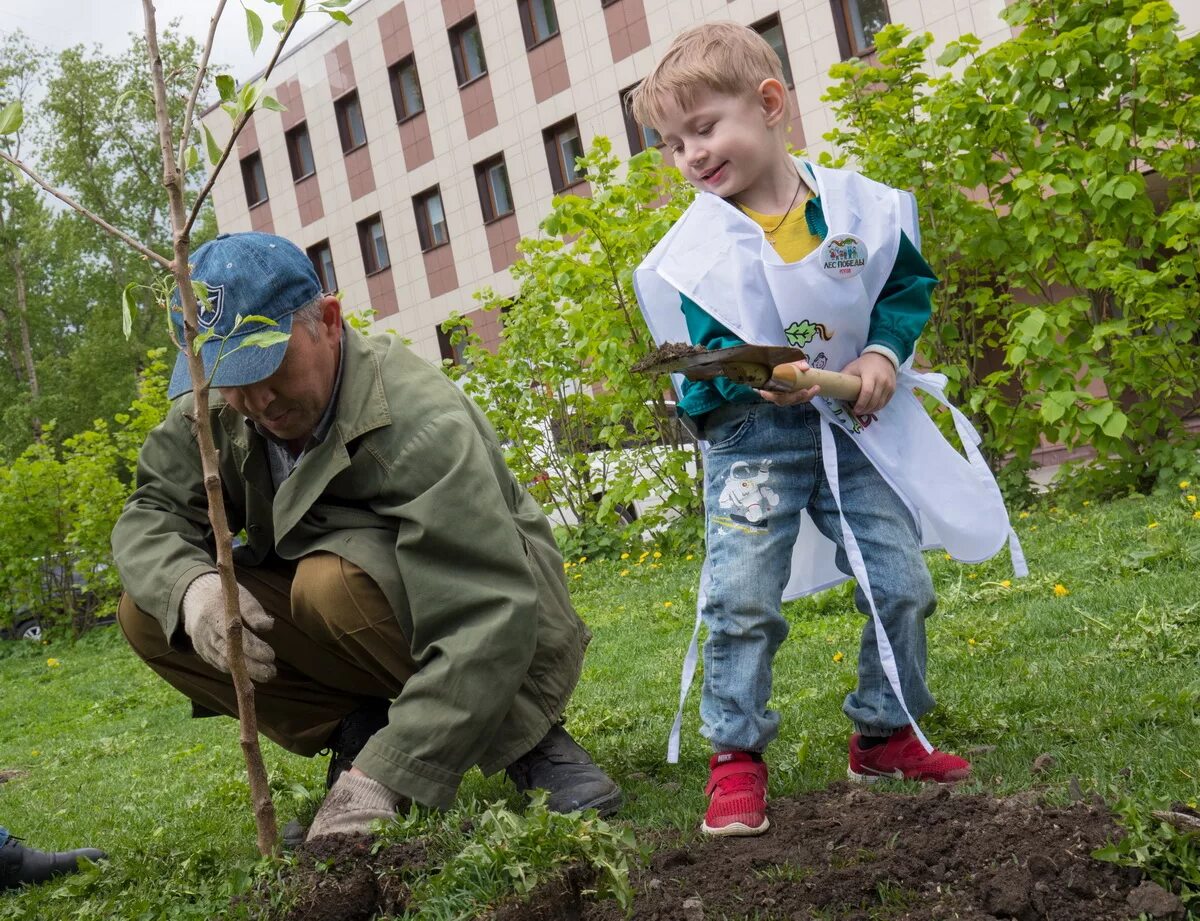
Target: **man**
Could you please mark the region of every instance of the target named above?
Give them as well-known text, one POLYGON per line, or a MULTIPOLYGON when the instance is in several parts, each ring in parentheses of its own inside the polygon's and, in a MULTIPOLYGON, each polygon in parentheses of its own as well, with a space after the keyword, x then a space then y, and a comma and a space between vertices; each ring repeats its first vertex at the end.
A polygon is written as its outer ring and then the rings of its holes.
POLYGON ((61 852, 44 852, 25 845, 5 828, 0 825, 0 891, 17 888, 24 884, 36 884, 45 882, 55 877, 79 871, 79 859, 86 859, 94 862, 104 859, 106 855, 97 849, 87 848, 61 852))
MULTIPOLYGON (((214 390, 211 414, 231 530, 246 534, 235 558, 248 663, 262 733, 290 751, 309 756, 330 748, 329 792, 308 833, 309 839, 332 833, 359 833, 413 801, 438 808, 451 805, 464 772, 477 763, 486 774, 504 769, 522 792, 544 787, 550 809, 616 811, 621 791, 559 725, 591 636, 571 606, 556 545, 543 513, 507 470, 496 437, 480 411, 441 374, 391 336, 363 337, 343 324, 339 300, 323 293, 306 254, 285 239, 259 233, 221 235, 195 252, 193 278, 208 286, 199 323, 214 334, 200 350, 214 390), (238 316, 267 316, 289 340, 269 347, 239 346, 247 334, 265 329, 256 321, 234 331, 238 316)), ((137 654, 200 708, 232 715, 237 711, 226 656, 222 601, 197 445, 189 418, 194 402, 184 395, 146 441, 139 458, 137 485, 113 533, 114 554, 125 589, 118 620, 137 654)), ((182 353, 168 389, 173 400, 192 389, 182 353)))

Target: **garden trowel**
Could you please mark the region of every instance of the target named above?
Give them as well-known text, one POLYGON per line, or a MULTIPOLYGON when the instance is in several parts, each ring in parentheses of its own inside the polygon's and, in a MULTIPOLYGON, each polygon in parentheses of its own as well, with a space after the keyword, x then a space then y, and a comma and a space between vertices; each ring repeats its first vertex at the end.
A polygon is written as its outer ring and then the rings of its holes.
POLYGON ((807 357, 803 349, 786 346, 771 346, 748 344, 727 348, 711 350, 679 343, 665 343, 658 350, 636 364, 632 370, 641 373, 680 373, 690 380, 709 380, 720 376, 764 390, 782 392, 809 388, 819 385, 823 396, 848 401, 856 401, 861 387, 861 379, 850 375, 819 369, 798 371, 791 363, 807 357))

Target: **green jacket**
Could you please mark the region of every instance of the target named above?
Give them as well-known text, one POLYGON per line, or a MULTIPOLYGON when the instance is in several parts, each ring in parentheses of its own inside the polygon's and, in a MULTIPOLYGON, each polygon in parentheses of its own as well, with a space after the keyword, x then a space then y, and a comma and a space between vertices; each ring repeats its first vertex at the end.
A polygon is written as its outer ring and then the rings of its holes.
MULTIPOLYGON (((379 782, 424 804, 445 807, 452 803, 464 772, 477 762, 487 774, 501 769, 536 744, 560 716, 578 679, 590 634, 571 606, 558 550, 545 515, 505 466, 502 449, 484 415, 443 375, 390 336, 365 337, 346 327, 345 367, 333 426, 274 495, 264 438, 213 391, 212 419, 231 530, 245 530, 249 545, 240 551, 252 566, 265 560, 272 549, 287 560, 326 550, 364 569, 383 590, 411 644, 418 670, 392 704, 389 725, 369 742, 355 764, 379 782)), ((183 592, 197 576, 214 570, 214 553, 196 441, 187 418, 193 407, 191 394, 178 399, 141 449, 136 486, 113 532, 114 555, 125 588, 137 605, 157 618, 168 638, 178 638, 183 592)))

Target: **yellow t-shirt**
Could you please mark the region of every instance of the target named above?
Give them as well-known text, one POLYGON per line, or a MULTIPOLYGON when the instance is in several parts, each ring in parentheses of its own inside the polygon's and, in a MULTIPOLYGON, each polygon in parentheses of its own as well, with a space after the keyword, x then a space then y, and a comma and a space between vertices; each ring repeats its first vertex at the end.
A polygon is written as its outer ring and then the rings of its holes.
POLYGON ((791 263, 799 261, 820 246, 822 240, 810 232, 806 218, 806 203, 808 199, 807 194, 804 199, 798 201, 781 223, 781 215, 765 215, 742 206, 738 206, 743 212, 763 229, 767 239, 785 262, 791 263))

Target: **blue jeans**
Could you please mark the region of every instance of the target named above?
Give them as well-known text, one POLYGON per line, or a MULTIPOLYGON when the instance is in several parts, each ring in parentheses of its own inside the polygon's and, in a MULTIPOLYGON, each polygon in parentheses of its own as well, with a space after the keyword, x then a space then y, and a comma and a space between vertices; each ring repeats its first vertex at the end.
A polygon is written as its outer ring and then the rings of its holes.
MULTIPOLYGON (((779 713, 766 708, 771 695, 773 658, 789 629, 779 610, 802 514, 807 510, 819 530, 837 544, 836 566, 847 575, 852 574, 843 547, 838 508, 823 469, 819 413, 809 404, 785 407, 765 403, 724 405, 705 418, 703 436, 711 443, 704 462, 708 577, 702 614, 707 630, 701 705, 702 733, 716 749, 761 752, 778 733, 779 713)), ((842 507, 863 555, 878 611, 895 656, 906 705, 915 720, 930 710, 935 703, 926 685, 926 619, 937 605, 932 582, 920 550, 918 530, 906 506, 846 434, 835 428, 842 507)), ((857 687, 845 699, 843 710, 860 733, 883 736, 909 723, 883 672, 866 597, 856 588, 856 606, 867 618, 860 644, 857 687)))

